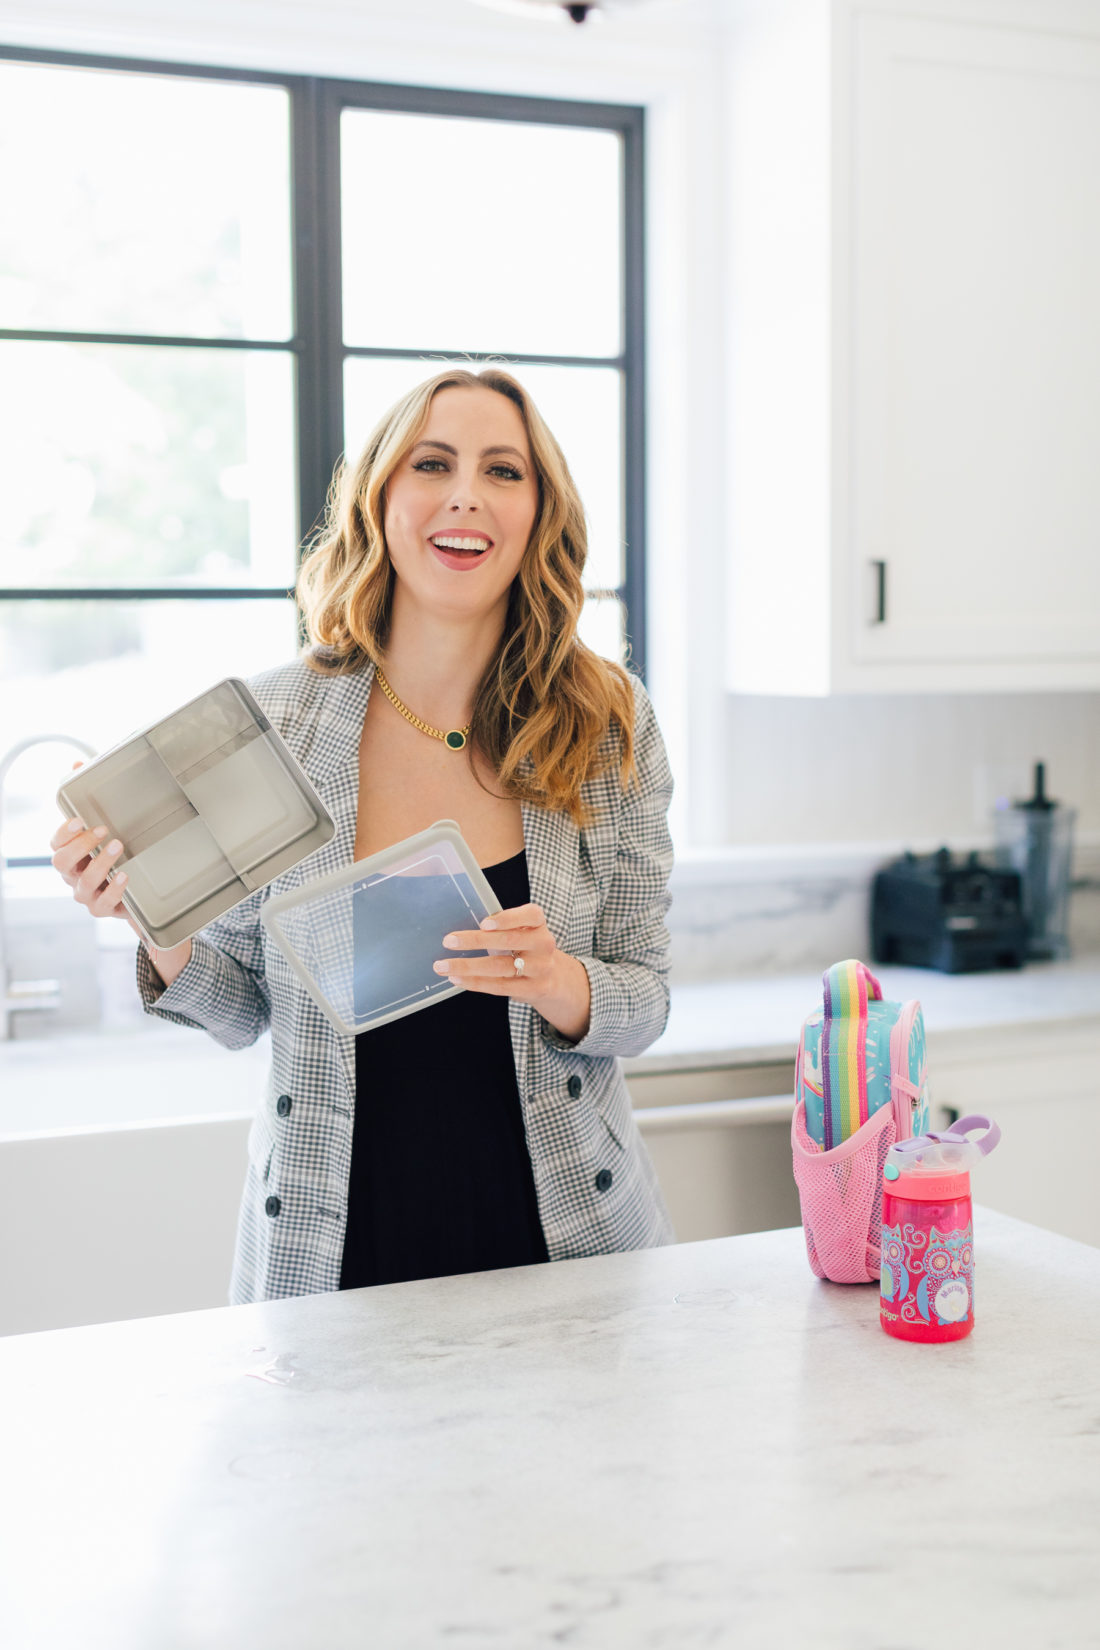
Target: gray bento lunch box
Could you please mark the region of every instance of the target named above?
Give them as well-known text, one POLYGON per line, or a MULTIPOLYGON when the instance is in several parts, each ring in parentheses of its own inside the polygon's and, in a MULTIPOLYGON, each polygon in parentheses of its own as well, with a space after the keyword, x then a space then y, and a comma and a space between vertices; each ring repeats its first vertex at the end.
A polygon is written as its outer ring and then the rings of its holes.
POLYGON ((115 869, 125 868, 129 877, 122 902, 149 943, 158 949, 177 945, 330 841, 336 825, 310 783, 244 683, 230 677, 162 719, 132 735, 66 778, 56 796, 66 817, 80 817, 89 828, 102 825, 125 845, 115 869))

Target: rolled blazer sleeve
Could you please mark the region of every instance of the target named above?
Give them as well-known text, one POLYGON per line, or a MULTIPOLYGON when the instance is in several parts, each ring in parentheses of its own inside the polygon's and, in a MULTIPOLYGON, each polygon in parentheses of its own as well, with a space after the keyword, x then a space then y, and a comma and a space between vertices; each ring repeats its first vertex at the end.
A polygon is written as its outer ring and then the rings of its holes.
POLYGON ((193 937, 191 960, 169 986, 162 986, 144 946, 139 946, 137 956, 137 983, 145 1011, 174 1023, 204 1030, 225 1047, 236 1050, 253 1044, 270 1023, 270 996, 265 974, 259 916, 261 895, 257 893, 193 937))
POLYGON ((584 1037, 572 1044, 543 1021, 543 1036, 552 1046, 590 1055, 634 1055, 646 1049, 665 1029, 669 1010, 670 936, 665 919, 672 899, 667 888, 674 857, 667 816, 674 786, 666 751, 649 696, 635 678, 636 711, 635 740, 637 779, 624 794, 619 787, 617 769, 608 776, 618 795, 618 817, 613 866, 597 918, 592 955, 577 956, 588 973, 591 991, 590 1026, 584 1037))

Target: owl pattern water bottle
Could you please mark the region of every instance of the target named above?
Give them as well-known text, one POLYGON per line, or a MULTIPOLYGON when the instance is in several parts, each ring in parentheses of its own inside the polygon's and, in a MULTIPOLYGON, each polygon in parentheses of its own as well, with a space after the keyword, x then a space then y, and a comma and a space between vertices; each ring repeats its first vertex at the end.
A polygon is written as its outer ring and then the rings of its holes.
POLYGON ((969 1170, 996 1146, 1001 1129, 984 1116, 967 1115, 944 1132, 926 1134, 897 1142, 888 1152, 883 1172, 880 1307, 880 1321, 885 1332, 910 1341, 950 1341, 969 1335, 974 1325, 974 1245, 969 1170), (968 1140, 969 1132, 981 1128, 987 1132, 977 1141, 968 1140))

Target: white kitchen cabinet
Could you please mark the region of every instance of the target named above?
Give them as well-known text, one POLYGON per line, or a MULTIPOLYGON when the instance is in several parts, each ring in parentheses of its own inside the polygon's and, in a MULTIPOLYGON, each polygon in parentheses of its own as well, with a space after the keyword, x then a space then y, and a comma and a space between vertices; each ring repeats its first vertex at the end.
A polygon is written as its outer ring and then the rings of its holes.
POLYGON ((678 1241, 688 1242, 778 1228, 800 1223, 800 1209, 791 1167, 790 1129, 793 1107, 794 1060, 708 1065, 704 1059, 687 1059, 681 1067, 637 1071, 648 1063, 642 1058, 628 1062, 628 1084, 638 1126, 657 1173, 678 1241))
POLYGON ((942 1125, 944 1108, 956 1116, 977 1112, 992 1117, 1002 1128, 1002 1141, 971 1176, 974 1201, 1078 1240, 1100 1246, 1100 1197, 1097 1192, 1097 1168, 1100 1152, 1100 1023, 1053 1022, 975 1035, 971 1043, 940 1053, 930 1032, 929 1055, 932 1099, 942 1125))
POLYGON ((1008 691, 1100 687, 1100 464, 1100 216, 1094 207, 1100 166, 1100 10, 1058 0, 859 6, 852 0, 770 0, 738 8, 729 50, 730 394, 731 444, 728 686, 734 691, 771 693, 1008 691))
POLYGON ((755 1100, 708 1101, 637 1110, 636 1120, 653 1163, 679 1242, 688 1242, 797 1225, 802 1217, 792 1171, 790 1137, 794 1101, 789 1093, 755 1100))

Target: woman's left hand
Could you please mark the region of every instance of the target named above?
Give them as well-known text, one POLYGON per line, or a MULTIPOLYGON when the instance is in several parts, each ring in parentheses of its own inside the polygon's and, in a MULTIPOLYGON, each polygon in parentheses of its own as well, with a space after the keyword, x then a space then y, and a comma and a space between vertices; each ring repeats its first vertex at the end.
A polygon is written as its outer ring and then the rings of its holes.
POLYGON ((450 950, 468 951, 496 945, 507 948, 505 954, 443 960, 434 963, 435 970, 470 990, 513 997, 529 1003, 564 1036, 577 1042, 589 1028, 590 990, 587 971, 577 959, 561 951, 547 925, 544 912, 535 903, 494 913, 475 930, 458 931, 444 936, 443 945, 450 950))

